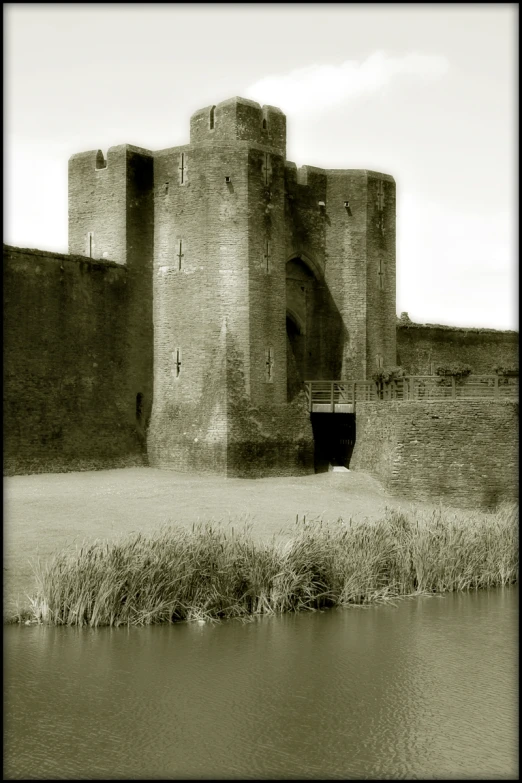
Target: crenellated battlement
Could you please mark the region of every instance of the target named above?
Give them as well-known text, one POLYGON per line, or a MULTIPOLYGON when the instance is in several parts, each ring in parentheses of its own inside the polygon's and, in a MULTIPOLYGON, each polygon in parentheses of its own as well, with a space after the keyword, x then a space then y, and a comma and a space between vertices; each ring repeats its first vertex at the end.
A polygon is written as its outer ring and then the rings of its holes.
POLYGON ((106 157, 101 149, 98 149, 72 154, 69 159, 69 169, 73 168, 77 170, 81 168, 87 171, 90 169, 97 171, 105 170, 116 163, 120 163, 127 158, 128 153, 133 153, 149 157, 153 157, 153 152, 144 148, 129 144, 121 144, 109 148, 106 157))
POLYGON ((272 149, 276 153, 286 157, 286 117, 280 109, 267 105, 262 106, 256 102, 243 98, 235 97, 212 106, 208 106, 197 111, 192 115, 190 123, 190 144, 209 144, 216 142, 223 144, 238 142, 248 142, 253 145, 272 149))
POLYGON ((137 221, 142 221, 141 235, 145 230, 150 234, 152 224, 153 152, 127 143, 109 148, 105 156, 102 150, 96 149, 72 155, 69 159, 69 249, 71 253, 100 259, 110 258, 121 264, 129 264, 131 245, 136 248, 136 239, 131 239, 131 235, 137 228, 137 221))

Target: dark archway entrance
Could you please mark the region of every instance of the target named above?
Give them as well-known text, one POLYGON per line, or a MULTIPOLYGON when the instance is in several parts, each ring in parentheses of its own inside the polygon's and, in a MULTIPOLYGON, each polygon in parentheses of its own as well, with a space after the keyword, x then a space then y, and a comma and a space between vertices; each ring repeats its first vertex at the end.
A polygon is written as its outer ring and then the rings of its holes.
POLYGON ((316 472, 327 472, 329 465, 349 467, 350 461, 355 444, 356 432, 355 414, 329 413, 311 413, 311 420, 314 438, 314 464, 316 472))

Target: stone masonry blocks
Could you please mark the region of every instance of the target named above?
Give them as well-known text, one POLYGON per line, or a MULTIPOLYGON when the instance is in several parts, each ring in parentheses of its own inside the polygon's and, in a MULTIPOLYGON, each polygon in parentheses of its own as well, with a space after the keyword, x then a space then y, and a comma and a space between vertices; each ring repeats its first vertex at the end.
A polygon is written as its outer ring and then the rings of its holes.
POLYGON ((392 494, 412 499, 437 503, 443 501, 450 506, 492 509, 501 501, 516 501, 518 497, 518 402, 486 400, 472 400, 452 401, 438 402, 378 402, 358 403, 356 411, 356 443, 350 465, 351 469, 367 471, 379 479, 392 494))

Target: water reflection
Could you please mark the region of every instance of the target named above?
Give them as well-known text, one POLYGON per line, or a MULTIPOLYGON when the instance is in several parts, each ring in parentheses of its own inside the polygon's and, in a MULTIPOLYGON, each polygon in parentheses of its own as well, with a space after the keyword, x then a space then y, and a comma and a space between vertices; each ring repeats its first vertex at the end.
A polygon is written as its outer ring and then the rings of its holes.
POLYGON ((241 624, 163 626, 141 629, 82 629, 9 627, 5 629, 5 734, 4 773, 6 777, 106 778, 305 777, 372 778, 517 777, 518 589, 403 601, 395 607, 377 607, 282 617, 241 624))

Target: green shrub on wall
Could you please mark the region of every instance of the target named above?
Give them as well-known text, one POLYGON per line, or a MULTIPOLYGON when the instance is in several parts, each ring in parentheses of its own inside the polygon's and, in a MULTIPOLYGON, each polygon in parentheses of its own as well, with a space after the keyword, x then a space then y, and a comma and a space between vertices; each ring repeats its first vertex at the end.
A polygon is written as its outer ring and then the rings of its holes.
POLYGON ((500 365, 496 365, 493 370, 497 375, 507 377, 519 377, 519 369, 518 365, 504 366, 500 365))
MULTIPOLYGON (((383 399, 387 397, 386 389, 395 381, 405 377, 405 372, 403 368, 399 366, 386 366, 381 368, 372 375, 372 380, 374 380, 377 386, 377 390, 379 399, 383 399)), ((393 394, 393 389, 391 389, 391 393, 393 394)))
POLYGON ((440 377, 438 383, 442 386, 448 386, 452 384, 452 379, 454 378, 457 385, 462 385, 473 370, 468 364, 456 363, 452 365, 445 365, 437 367, 435 371, 436 375, 440 377))
POLYGON ((450 365, 440 366, 436 368, 436 375, 443 377, 454 377, 457 379, 461 379, 465 378, 471 374, 472 368, 466 364, 457 363, 450 365))
POLYGON ((405 370, 399 366, 387 366, 380 369, 372 375, 372 380, 379 384, 385 384, 399 379, 405 376, 405 370))

